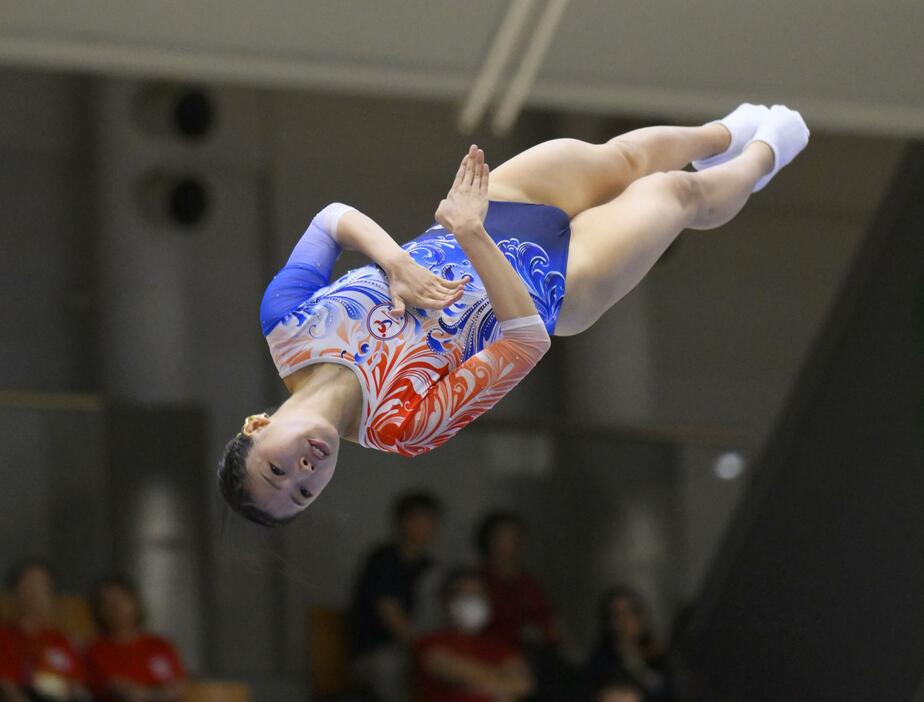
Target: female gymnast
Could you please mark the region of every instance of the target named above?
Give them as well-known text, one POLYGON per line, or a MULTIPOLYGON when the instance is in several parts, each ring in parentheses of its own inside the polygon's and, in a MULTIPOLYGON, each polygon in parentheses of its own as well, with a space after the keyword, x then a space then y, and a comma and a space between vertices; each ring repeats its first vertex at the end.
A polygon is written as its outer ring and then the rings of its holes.
POLYGON ((598 145, 560 138, 528 149, 490 173, 482 151, 473 145, 462 161, 447 197, 439 203, 433 227, 401 247, 368 216, 337 202, 319 211, 266 292, 261 305, 261 325, 276 366, 291 396, 272 414, 251 415, 226 448, 219 467, 219 487, 232 508, 258 524, 271 526, 293 519, 315 500, 334 474, 341 437, 380 450, 412 457, 438 447, 495 404, 532 370, 550 346, 550 334, 565 336, 583 332, 638 283, 683 229, 712 230, 733 218, 748 200, 807 145, 809 132, 799 113, 778 104, 770 108, 745 103, 722 119, 697 127, 660 126, 635 130, 598 145), (374 261, 331 282, 331 270, 342 248, 359 251, 374 261), (697 172, 679 170, 691 162, 697 172))

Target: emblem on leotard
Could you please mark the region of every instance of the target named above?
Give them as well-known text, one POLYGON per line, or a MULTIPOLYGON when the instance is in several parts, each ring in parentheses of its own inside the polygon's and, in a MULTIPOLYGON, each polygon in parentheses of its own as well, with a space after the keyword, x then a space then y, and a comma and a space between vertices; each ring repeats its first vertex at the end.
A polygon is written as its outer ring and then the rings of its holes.
POLYGON ((407 312, 401 320, 393 318, 389 313, 392 309, 392 305, 388 303, 376 305, 368 314, 366 320, 366 324, 369 331, 375 338, 382 340, 387 340, 396 337, 404 330, 408 323, 409 319, 407 312))

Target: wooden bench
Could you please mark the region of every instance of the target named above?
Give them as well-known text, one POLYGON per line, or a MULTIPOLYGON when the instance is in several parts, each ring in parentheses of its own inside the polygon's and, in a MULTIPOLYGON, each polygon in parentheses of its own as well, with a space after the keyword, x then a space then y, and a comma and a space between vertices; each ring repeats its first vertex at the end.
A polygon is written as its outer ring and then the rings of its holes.
POLYGON ((187 684, 183 702, 251 702, 251 691, 249 686, 240 683, 213 681, 192 681, 187 684))
POLYGON ((340 697, 350 693, 348 633, 346 612, 339 609, 315 606, 310 606, 307 611, 306 621, 307 627, 307 651, 309 678, 309 685, 313 699, 327 699, 340 697))

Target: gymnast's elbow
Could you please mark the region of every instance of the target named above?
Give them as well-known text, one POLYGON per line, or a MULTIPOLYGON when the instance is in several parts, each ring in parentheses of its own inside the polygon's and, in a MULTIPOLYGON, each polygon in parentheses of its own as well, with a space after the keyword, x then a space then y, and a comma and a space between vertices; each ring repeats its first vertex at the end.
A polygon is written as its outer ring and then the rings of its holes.
POLYGON ((529 354, 532 361, 532 365, 535 366, 539 363, 551 347, 551 340, 547 334, 544 338, 531 341, 529 345, 530 349, 530 353, 529 354))
POLYGON ((503 321, 500 326, 503 337, 517 347, 522 350, 522 354, 533 360, 533 364, 537 363, 551 347, 551 339, 545 324, 539 315, 503 321))
POLYGON ((515 343, 515 354, 518 361, 531 368, 536 366, 541 360, 551 347, 551 340, 547 332, 543 329, 543 335, 536 334, 527 340, 516 339, 515 343))
POLYGON ((535 358, 535 363, 538 363, 551 347, 552 343, 551 338, 544 324, 539 324, 528 328, 528 338, 524 338, 523 343, 529 347, 535 358))

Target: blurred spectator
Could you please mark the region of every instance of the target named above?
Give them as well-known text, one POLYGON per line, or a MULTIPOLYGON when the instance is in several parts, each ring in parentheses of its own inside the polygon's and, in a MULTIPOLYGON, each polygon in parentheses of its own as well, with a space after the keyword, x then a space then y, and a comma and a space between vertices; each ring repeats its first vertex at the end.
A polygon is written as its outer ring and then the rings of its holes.
POLYGON ((12 619, 10 625, 0 629, 0 698, 7 702, 57 702, 81 699, 84 693, 84 671, 79 657, 62 632, 54 628, 55 592, 55 578, 49 565, 40 560, 28 559, 13 568, 9 576, 8 587, 12 595, 12 619))
POLYGON ((446 628, 424 637, 418 643, 417 650, 416 685, 418 702, 511 702, 522 699, 532 691, 533 683, 526 663, 510 643, 494 637, 484 631, 490 616, 490 607, 484 581, 476 569, 459 569, 449 575, 444 586, 442 599, 447 620, 446 628))
POLYGON ((394 541, 377 548, 367 557, 358 579, 351 611, 351 639, 353 658, 353 675, 358 684, 380 702, 406 702, 409 698, 410 648, 416 637, 413 621, 420 583, 434 564, 429 552, 435 538, 441 512, 440 503, 427 493, 411 493, 400 498, 393 507, 394 541))
POLYGON ((538 581, 525 567, 525 549, 526 527, 520 516, 507 512, 493 512, 484 518, 476 531, 476 545, 481 557, 481 573, 487 588, 493 614, 487 630, 489 634, 519 648, 525 655, 537 684, 537 693, 533 701, 573 699, 574 667, 565 661, 562 655, 563 636, 548 597, 538 581))
POLYGON ((134 584, 122 577, 108 577, 98 582, 91 593, 91 608, 101 636, 87 649, 86 660, 89 685, 96 699, 102 702, 178 702, 182 696, 185 671, 175 647, 167 640, 147 633, 143 630, 144 612, 140 597, 134 584))
POLYGON ((677 610, 673 619, 670 635, 670 647, 666 654, 668 676, 673 697, 678 700, 697 700, 702 699, 707 695, 699 690, 700 684, 699 677, 688 661, 685 643, 689 635, 696 606, 695 602, 688 602, 677 610))
POLYGON ((517 514, 496 511, 483 519, 476 533, 476 543, 481 559, 481 571, 488 591, 493 613, 487 632, 514 645, 532 647, 558 643, 559 631, 553 610, 542 586, 525 568, 524 559, 525 526, 517 514))
POLYGON ((607 592, 601 600, 599 618, 600 635, 598 644, 585 669, 586 681, 591 690, 599 690, 609 681, 615 679, 627 679, 636 683, 644 693, 644 702, 667 702, 672 699, 666 668, 666 661, 663 651, 653 637, 647 605, 639 593, 627 586, 618 586, 607 592))
POLYGON ((645 697, 644 692, 639 685, 630 680, 617 678, 608 682, 604 682, 595 690, 592 698, 592 702, 644 702, 645 697))

